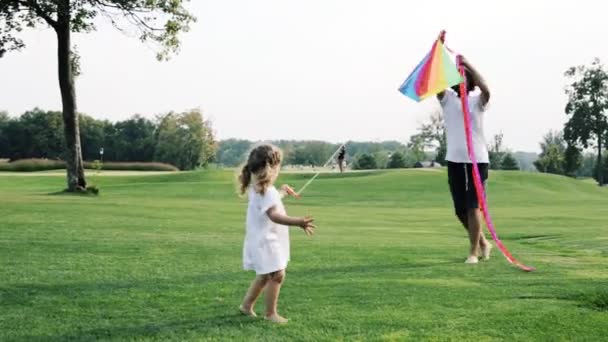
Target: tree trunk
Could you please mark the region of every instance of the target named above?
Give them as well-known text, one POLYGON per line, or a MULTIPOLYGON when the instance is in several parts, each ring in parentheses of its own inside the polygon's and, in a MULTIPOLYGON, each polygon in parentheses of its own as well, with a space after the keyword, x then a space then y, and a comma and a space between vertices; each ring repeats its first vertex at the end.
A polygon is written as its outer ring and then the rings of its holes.
POLYGON ((603 136, 602 134, 598 134, 598 159, 597 163, 598 167, 598 182, 599 186, 603 186, 604 184, 604 176, 603 171, 604 168, 602 154, 602 142, 603 136))
POLYGON ((67 150, 65 156, 67 168, 67 190, 71 192, 82 190, 86 188, 86 183, 84 173, 84 167, 81 148, 78 116, 76 110, 76 100, 74 84, 71 61, 71 36, 69 0, 63 0, 59 6, 60 8, 58 18, 58 24, 56 30, 58 41, 58 76, 61 93, 63 110, 64 132, 67 150))

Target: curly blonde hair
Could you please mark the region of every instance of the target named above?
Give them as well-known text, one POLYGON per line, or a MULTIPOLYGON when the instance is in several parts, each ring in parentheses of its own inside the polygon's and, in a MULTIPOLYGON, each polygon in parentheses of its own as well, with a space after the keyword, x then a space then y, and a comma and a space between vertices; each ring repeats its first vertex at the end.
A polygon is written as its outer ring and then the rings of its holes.
POLYGON ((271 185, 274 169, 281 164, 282 158, 282 151, 276 146, 269 144, 263 144, 255 147, 249 154, 248 161, 244 164, 238 177, 239 187, 239 194, 244 195, 254 179, 254 190, 259 193, 264 194, 268 187, 271 185))

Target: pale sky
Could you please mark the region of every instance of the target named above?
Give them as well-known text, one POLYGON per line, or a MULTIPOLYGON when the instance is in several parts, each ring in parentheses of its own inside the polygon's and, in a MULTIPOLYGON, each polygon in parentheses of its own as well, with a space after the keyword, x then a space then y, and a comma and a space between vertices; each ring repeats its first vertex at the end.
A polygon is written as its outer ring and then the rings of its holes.
MULTIPOLYGON (((560 129, 567 118, 563 111, 566 100, 563 90, 566 83, 563 73, 569 66, 589 63, 596 56, 608 62, 607 28, 605 24, 608 7, 603 1, 585 0, 574 1, 526 0, 501 1, 309 0, 194 0, 186 6, 199 18, 189 33, 182 35, 183 45, 181 53, 168 62, 157 62, 153 51, 138 41, 115 30, 101 19, 97 32, 75 36, 74 40, 80 50, 83 75, 77 81, 78 110, 94 117, 121 120, 137 113, 150 117, 169 110, 182 111, 199 106, 213 122, 220 139, 235 137, 257 140, 282 139, 317 139, 339 142, 347 140, 397 140, 405 142, 437 104, 434 98, 417 104, 396 90, 429 49, 440 30, 447 29, 447 45, 466 56, 482 72, 492 91, 492 103, 485 120, 487 141, 500 130, 504 133, 506 146, 514 150, 537 151, 540 138, 548 129, 560 129)), ((0 61, 0 109, 15 115, 37 106, 46 109, 61 109, 56 70, 56 39, 50 29, 35 29, 21 34, 28 46, 22 52, 10 53, 0 61)))

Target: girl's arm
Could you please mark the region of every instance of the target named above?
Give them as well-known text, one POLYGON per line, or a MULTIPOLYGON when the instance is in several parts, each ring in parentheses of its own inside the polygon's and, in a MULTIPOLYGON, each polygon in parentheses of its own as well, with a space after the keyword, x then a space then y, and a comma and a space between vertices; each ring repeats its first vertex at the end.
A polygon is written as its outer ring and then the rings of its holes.
POLYGON ((279 192, 281 199, 288 195, 290 195, 296 198, 300 198, 300 197, 295 191, 295 190, 288 185, 287 184, 283 184, 280 189, 279 192))
POLYGON ((275 208, 277 207, 272 207, 266 212, 268 216, 274 223, 289 226, 297 226, 303 229, 307 235, 312 235, 316 227, 313 225, 314 219, 311 217, 291 217, 287 215, 281 213, 275 208))

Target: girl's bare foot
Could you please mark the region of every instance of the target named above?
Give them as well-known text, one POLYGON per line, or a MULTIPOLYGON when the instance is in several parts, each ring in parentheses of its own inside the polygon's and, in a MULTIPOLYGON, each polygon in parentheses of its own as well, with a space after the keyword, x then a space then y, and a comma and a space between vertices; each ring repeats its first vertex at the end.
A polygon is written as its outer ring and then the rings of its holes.
POLYGON ((274 315, 266 316, 265 319, 273 323, 282 324, 284 324, 288 322, 288 319, 285 318, 277 314, 272 314, 274 315))
POLYGON ((253 310, 253 308, 246 309, 242 304, 239 308, 239 311, 243 314, 250 317, 257 317, 257 315, 253 310))

